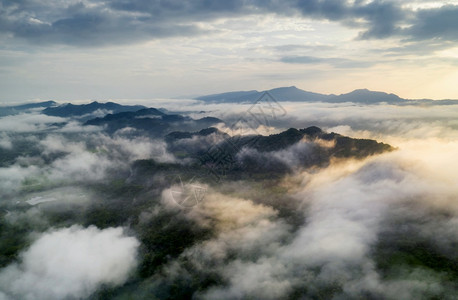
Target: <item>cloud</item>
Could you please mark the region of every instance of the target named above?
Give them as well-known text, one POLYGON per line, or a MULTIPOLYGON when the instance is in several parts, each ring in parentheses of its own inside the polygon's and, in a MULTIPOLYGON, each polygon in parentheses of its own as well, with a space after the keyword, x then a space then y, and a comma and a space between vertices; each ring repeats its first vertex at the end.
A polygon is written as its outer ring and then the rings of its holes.
POLYGON ((159 162, 171 162, 175 161, 174 156, 167 152, 165 141, 159 140, 154 140, 147 137, 142 137, 130 138, 119 135, 111 137, 101 133, 83 135, 82 141, 78 142, 69 141, 67 138, 59 135, 49 135, 39 143, 44 146, 43 154, 57 153, 61 152, 68 153, 66 156, 57 159, 52 163, 53 173, 61 174, 56 176, 58 179, 62 174, 68 174, 63 178, 80 178, 81 180, 90 178, 99 179, 103 178, 108 168, 115 167, 126 167, 130 162, 141 159, 153 159, 159 162))
POLYGON ((342 22, 345 25, 358 28, 363 28, 361 35, 364 38, 384 38, 393 35, 396 31, 399 24, 405 17, 405 13, 398 3, 390 1, 355 1, 349 4, 349 1, 321 0, 314 0, 312 1, 298 1, 297 7, 303 15, 319 19, 322 18, 329 20, 342 22))
MULTIPOLYGON (((270 207, 265 205, 255 203, 249 199, 230 196, 210 190, 203 201, 186 213, 186 218, 196 221, 199 226, 212 228, 215 232, 215 237, 194 245, 183 252, 180 258, 192 263, 191 272, 199 274, 203 277, 216 273, 233 282, 233 286, 223 290, 216 288, 197 294, 206 299, 225 299, 242 298, 248 294, 234 285, 240 284, 252 291, 258 291, 257 297, 270 298, 281 295, 289 284, 286 280, 283 284, 269 284, 274 282, 265 282, 261 284, 256 284, 255 279, 264 278, 263 270, 247 270, 253 260, 274 256, 281 246, 283 240, 287 239, 292 229, 290 225, 278 218, 278 212, 270 207), (239 277, 238 271, 243 268, 244 274, 239 277)), ((177 260, 167 265, 165 269, 168 283, 178 280, 189 271, 177 260)), ((166 200, 167 204, 171 200, 166 200)))
POLYGON ((150 14, 146 11, 139 13, 125 9, 118 10, 113 6, 98 0, 73 3, 54 1, 45 3, 38 1, 27 1, 3 4, 3 12, 0 16, 0 31, 13 33, 15 37, 24 39, 37 44, 65 44, 81 46, 87 46, 132 43, 157 38, 181 35, 194 35, 201 31, 196 25, 171 22, 164 18, 157 20, 157 15, 150 14))
POLYGON ((56 181, 72 181, 83 182, 100 180, 105 177, 107 169, 113 165, 113 164, 108 157, 84 151, 78 152, 71 153, 62 158, 59 158, 51 164, 52 171, 50 178, 56 181))
POLYGON ((88 297, 103 284, 114 286, 124 283, 132 270, 136 267, 137 261, 136 254, 139 243, 135 238, 124 235, 122 228, 112 228, 100 230, 95 227, 83 228, 79 226, 71 226, 73 227, 50 231, 40 236, 30 247, 20 255, 22 261, 13 264, 1 270, 0 275, 0 286, 6 295, 23 299, 49 299, 82 298, 88 297))
MULTIPOLYGON (((364 32, 361 33, 361 37, 366 38, 386 38, 395 35, 403 21, 405 21, 408 14, 404 9, 402 9, 398 2, 388 1, 380 1, 376 0, 362 5, 357 5, 354 10, 354 15, 356 18, 361 17, 370 24, 368 29, 364 32)), ((365 3, 357 1, 360 3, 365 3)))
POLYGON ((421 9, 416 12, 414 20, 411 25, 403 31, 404 35, 414 40, 427 40, 458 41, 458 34, 455 29, 458 25, 458 5, 445 5, 439 8, 421 9))
MULTIPOLYGON (((385 237, 379 234, 388 228, 393 220, 393 212, 399 211, 402 224, 406 224, 405 212, 409 211, 419 223, 412 231, 410 238, 422 240, 425 234, 435 232, 441 234, 440 241, 450 239, 457 241, 458 235, 449 236, 456 220, 446 218, 438 223, 423 223, 428 219, 425 214, 431 214, 434 210, 435 194, 446 189, 436 186, 441 180, 431 181, 427 172, 418 172, 418 164, 410 150, 403 154, 395 153, 355 164, 351 162, 343 165, 331 167, 316 174, 304 174, 312 180, 306 180, 302 191, 296 195, 306 204, 304 225, 300 227, 289 242, 281 242, 280 236, 258 237, 260 242, 265 241, 268 246, 260 247, 256 256, 250 256, 246 260, 243 251, 236 252, 236 258, 228 263, 221 271, 228 284, 221 286, 214 286, 204 293, 204 298, 213 299, 227 299, 248 297, 268 299, 276 299, 293 295, 296 290, 303 296, 313 298, 318 296, 352 298, 370 295, 381 297, 395 297, 400 294, 405 299, 414 299, 423 293, 431 295, 446 295, 451 292, 446 282, 433 288, 430 285, 441 277, 440 273, 419 269, 403 269, 408 273, 407 277, 391 280, 383 279, 376 266, 376 257, 372 256, 373 250, 385 237), (415 201, 420 207, 410 206, 408 201, 415 201), (274 251, 264 252, 265 247, 274 251), (424 214, 418 212, 425 209, 424 214), (329 295, 325 290, 329 288, 329 295)), ((453 246, 443 244, 443 248, 452 260, 450 250, 453 246)), ((430 235, 426 240, 436 244, 430 235)), ((450 193, 456 195, 455 188, 450 188, 450 193)), ((396 242, 391 240, 391 246, 396 248, 396 242)), ((449 205, 445 204, 440 209, 447 209, 449 205)), ((398 233, 399 227, 393 228, 398 233)))
POLYGON ((131 136, 132 132, 124 133, 117 132, 114 136, 109 136, 105 134, 101 133, 87 136, 85 140, 87 149, 85 151, 94 152, 98 156, 109 160, 108 165, 126 166, 135 160, 146 159, 152 159, 158 162, 165 163, 169 163, 177 161, 174 155, 168 152, 166 143, 161 139, 152 139, 146 136, 131 136))
POLYGON ((12 32, 15 37, 23 38, 37 44, 64 44, 84 46, 131 43, 147 40, 153 38, 180 35, 190 35, 195 34, 199 31, 195 25, 191 24, 187 25, 157 22, 153 15, 132 13, 127 10, 118 11, 111 8, 102 1, 89 1, 74 3, 54 1, 45 3, 38 1, 26 1, 15 3, 3 3, 3 12, 0 16, 0 29, 5 32, 12 32))
POLYGON ((375 106, 361 105, 349 103, 338 104, 320 103, 294 103, 282 102, 281 104, 287 112, 287 117, 274 119, 271 125, 280 128, 305 128, 309 126, 318 126, 326 130, 361 138, 372 138, 396 145, 404 139, 419 139, 428 138, 453 139, 457 137, 458 123, 454 117, 458 109, 457 105, 444 106, 438 105, 418 106, 397 106, 380 104, 375 106))
POLYGON ((322 51, 331 50, 335 49, 335 46, 328 45, 324 44, 317 44, 307 43, 303 45, 299 44, 289 44, 271 47, 269 48, 272 48, 277 51, 282 53, 286 52, 299 51, 322 51))
POLYGON ((34 176, 38 176, 40 173, 40 169, 36 166, 31 166, 23 167, 16 165, 5 168, 0 168, 0 186, 1 188, 0 195, 4 196, 9 196, 20 191, 21 186, 27 178, 34 176))
POLYGON ((0 132, 0 148, 7 149, 7 150, 11 150, 13 146, 12 143, 12 141, 10 137, 7 133, 3 132, 0 132))
POLYGON ((8 149, 8 158, 0 168, 0 195, 4 196, 18 194, 21 190, 25 191, 48 188, 57 183, 61 185, 92 182, 102 180, 117 172, 128 171, 132 162, 141 159, 153 159, 158 162, 176 162, 175 156, 168 152, 166 143, 162 140, 145 137, 130 137, 119 135, 111 137, 99 132, 80 132, 76 131, 71 134, 57 132, 45 133, 38 140, 32 133, 8 135, 9 139, 3 141, 10 141, 12 148, 8 149))
POLYGON ((54 1, 27 1, 2 3, 3 10, 0 16, 0 30, 36 44, 63 44, 85 46, 132 43, 173 36, 185 36, 208 33, 198 22, 211 22, 216 19, 271 13, 281 16, 293 16, 299 14, 305 18, 335 21, 351 28, 361 29, 360 38, 384 38, 402 34, 418 38, 429 38, 435 35, 449 39, 457 38, 453 32, 456 6, 446 5, 439 8, 427 8, 415 11, 394 1, 347 1, 325 0, 289 1, 242 1, 238 0, 222 1, 176 1, 172 2, 139 0, 133 1, 118 0, 107 2, 96 0, 90 0, 82 2, 74 3, 54 1), (411 30, 403 31, 401 25, 411 25, 411 30))
POLYGON ((0 118, 0 130, 7 132, 33 132, 48 129, 48 126, 53 123, 65 122, 66 119, 58 117, 47 116, 42 114, 34 113, 29 113, 27 114, 22 114, 11 116, 7 116, 0 118))
MULTIPOLYGON (((121 285, 111 290, 114 296, 129 298, 154 297, 219 299, 249 298, 260 299, 299 298, 390 298, 417 299, 423 297, 446 299, 456 293, 453 270, 446 268, 456 262, 458 195, 456 183, 458 164, 455 156, 458 151, 456 114, 457 106, 404 107, 385 105, 369 106, 350 104, 310 103, 281 103, 288 111, 288 120, 275 120, 273 130, 280 130, 286 126, 305 127, 319 123, 334 131, 364 137, 376 137, 385 142, 389 140, 398 150, 364 160, 331 161, 329 167, 297 171, 283 178, 272 180, 249 179, 224 181, 216 185, 199 178, 195 181, 208 191, 197 205, 183 209, 172 199, 166 176, 152 167, 148 185, 133 181, 141 190, 131 195, 131 187, 118 182, 106 186, 111 197, 103 200, 104 188, 89 190, 86 180, 107 179, 112 168, 125 168, 128 177, 130 164, 136 159, 149 158, 164 162, 175 162, 174 157, 167 153, 164 141, 138 136, 130 129, 108 136, 100 132, 80 132, 76 134, 50 133, 28 141, 40 149, 35 156, 22 156, 9 166, 0 169, 1 192, 22 187, 25 179, 46 177, 54 184, 37 191, 5 195, 2 207, 12 211, 0 212, 2 225, 31 228, 38 232, 53 226, 52 212, 58 211, 59 202, 42 203, 32 207, 17 205, 15 200, 26 201, 33 197, 50 197, 74 204, 87 203, 78 213, 78 221, 104 222, 106 217, 130 226, 143 242, 138 261, 150 272, 138 274, 127 286, 123 284, 137 264, 136 254, 139 241, 124 234, 122 228, 101 229, 77 226, 50 230, 40 234, 28 249, 23 249, 17 260, 0 271, 0 298, 51 299, 87 297, 102 286, 121 285), (90 204, 102 205, 102 217, 96 213, 92 220, 86 216, 95 208, 90 204), (54 187, 63 180, 69 185, 61 188, 54 187), (124 192, 118 196, 118 185, 124 192), (123 218, 116 219, 119 211, 123 218)), ((316 146, 326 147, 333 146, 322 141, 302 141, 286 149, 265 154, 246 148, 239 155, 259 160, 264 166, 275 160, 292 169, 316 146)), ((181 145, 186 148, 219 141, 215 135, 200 139, 188 139, 181 145)), ((221 115, 231 116, 230 104, 211 106, 221 115)), ((250 106, 242 105, 234 110, 241 113, 250 106)), ((14 147, 17 136, 8 134, 14 147)), ((199 104, 182 109, 195 109, 199 104)))
MULTIPOLYGON (((219 132, 215 132, 207 135, 195 135, 189 138, 185 138, 174 140, 169 142, 168 148, 174 152, 183 151, 189 153, 203 153, 209 149, 213 146, 225 140, 227 137, 219 132)), ((222 129, 222 126, 217 126, 222 129)))
POLYGON ((279 60, 284 63, 297 64, 328 64, 337 68, 364 68, 369 67, 375 64, 376 62, 359 61, 355 60, 339 58, 325 58, 310 56, 284 56, 279 60))
MULTIPOLYGON (((289 193, 293 193, 296 200, 301 201, 304 222, 296 229, 285 221, 272 206, 264 205, 269 202, 259 195, 260 191, 254 192, 253 197, 260 198, 257 205, 251 198, 227 196, 232 193, 243 195, 250 187, 248 182, 233 182, 234 188, 222 187, 226 195, 211 191, 202 202, 185 213, 187 217, 197 221, 200 225, 215 228, 215 236, 186 249, 179 258, 167 265, 165 275, 167 280, 156 279, 164 285, 172 285, 195 276, 217 278, 218 283, 205 290, 197 292, 193 296, 209 299, 257 298, 274 299, 301 296, 310 298, 323 297, 329 298, 336 297, 348 298, 367 297, 394 298, 402 294, 402 299, 415 299, 422 295, 441 297, 454 292, 452 282, 439 271, 418 266, 411 266, 405 261, 390 266, 393 277, 387 277, 379 267, 380 261, 390 260, 390 254, 374 254, 378 251, 398 251, 400 241, 431 245, 433 253, 438 252, 451 261, 456 259, 453 249, 458 237, 455 232, 457 207, 455 199, 458 191, 452 181, 457 176, 452 157, 457 150, 456 142, 429 139, 410 141, 400 145, 400 150, 362 161, 348 161, 333 164, 328 168, 312 173, 306 172, 285 179, 285 183, 277 186, 289 186, 289 193)), ((153 289, 156 293, 162 293, 163 289, 153 289)))
POLYGON ((319 146, 320 142, 325 148, 332 147, 332 140, 327 146, 324 142, 316 141, 311 141, 304 139, 287 148, 277 151, 265 152, 246 147, 241 149, 236 156, 237 161, 247 170, 252 170, 268 172, 274 172, 279 170, 288 171, 296 171, 304 167, 307 167, 316 163, 320 159, 316 154, 316 150, 319 146))
POLYGON ((74 121, 70 121, 61 128, 54 131, 59 132, 67 133, 82 132, 92 132, 101 131, 102 129, 101 127, 89 125, 83 126, 82 127, 81 123, 74 121))

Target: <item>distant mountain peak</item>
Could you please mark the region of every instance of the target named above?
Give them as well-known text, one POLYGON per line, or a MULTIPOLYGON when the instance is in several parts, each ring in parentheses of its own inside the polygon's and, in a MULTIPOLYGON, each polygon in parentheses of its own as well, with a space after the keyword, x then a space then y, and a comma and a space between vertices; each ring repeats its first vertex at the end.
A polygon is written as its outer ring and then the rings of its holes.
POLYGON ((295 86, 289 86, 287 87, 282 87, 274 88, 270 90, 266 90, 268 91, 277 90, 301 90, 299 89, 295 86))
POLYGON ((394 94, 389 94, 384 92, 372 91, 366 88, 358 89, 348 93, 337 95, 329 95, 305 91, 294 86, 289 86, 287 87, 280 87, 260 92, 255 90, 246 92, 242 91, 230 92, 199 97, 195 99, 216 103, 244 103, 253 102, 260 98, 264 92, 269 92, 277 101, 304 102, 327 102, 332 103, 349 102, 369 104, 382 103, 392 103, 396 104, 404 102, 405 100, 394 94))
POLYGON ((137 111, 146 107, 139 105, 133 105, 131 106, 127 105, 123 105, 112 102, 102 103, 96 102, 98 101, 94 101, 88 104, 83 104, 77 105, 70 103, 64 104, 57 106, 48 107, 42 111, 46 115, 62 117, 78 117, 93 113, 99 110, 104 110, 111 111, 114 113, 132 111, 137 111))
POLYGON ((397 103, 405 101, 405 100, 394 94, 389 94, 385 92, 376 91, 372 91, 368 89, 364 88, 365 89, 357 89, 349 93, 338 95, 340 96, 335 96, 335 102, 352 102, 369 104, 378 103, 397 103))

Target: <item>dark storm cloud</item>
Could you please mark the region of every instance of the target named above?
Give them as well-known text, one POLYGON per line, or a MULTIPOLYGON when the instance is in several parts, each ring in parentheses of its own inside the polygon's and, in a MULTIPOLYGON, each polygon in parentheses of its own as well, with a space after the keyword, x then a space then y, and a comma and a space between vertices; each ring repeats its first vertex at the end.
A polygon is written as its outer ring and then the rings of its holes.
POLYGON ((207 32, 198 26, 197 22, 208 21, 218 18, 267 13, 273 13, 285 16, 300 15, 306 18, 335 21, 348 27, 360 29, 360 39, 383 38, 398 35, 418 39, 440 38, 446 40, 455 40, 458 34, 452 29, 456 27, 458 10, 457 6, 450 5, 439 8, 414 11, 403 8, 398 2, 377 0, 370 2, 357 1, 353 2, 332 0, 289 0, 280 2, 273 0, 268 1, 250 0, 219 0, 173 1, 117 0, 108 2, 99 0, 75 1, 50 1, 24 0, 12 2, 2 0, 0 4, 0 31, 14 37, 23 38, 31 42, 45 44, 94 45, 115 44, 137 42, 172 36, 187 36, 207 32), (402 25, 407 25, 406 29, 400 29, 402 25))

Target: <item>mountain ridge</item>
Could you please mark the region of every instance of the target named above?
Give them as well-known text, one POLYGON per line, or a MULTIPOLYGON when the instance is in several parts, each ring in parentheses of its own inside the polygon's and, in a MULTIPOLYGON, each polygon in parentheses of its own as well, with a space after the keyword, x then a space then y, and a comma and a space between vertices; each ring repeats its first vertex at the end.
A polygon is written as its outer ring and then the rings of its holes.
POLYGON ((179 114, 166 114, 155 108, 144 108, 136 111, 130 111, 108 114, 102 117, 90 119, 83 123, 84 126, 90 125, 95 126, 103 126, 107 132, 113 133, 124 128, 133 128, 142 132, 147 132, 155 136, 163 136, 182 127, 188 127, 195 130, 201 130, 215 125, 219 123, 225 123, 221 120, 214 117, 206 116, 198 119, 194 119, 188 116, 184 116, 179 114))
POLYGON ((66 117, 79 117, 93 113, 99 110, 103 110, 110 111, 113 113, 129 112, 141 110, 147 108, 142 105, 123 105, 116 103, 112 102, 108 102, 102 103, 95 101, 88 104, 76 104, 68 103, 50 107, 45 108, 42 112, 43 114, 51 116, 66 117))
POLYGON ((0 106, 0 117, 11 115, 15 115, 20 113, 23 112, 28 112, 33 109, 38 109, 40 108, 45 109, 47 108, 56 106, 58 104, 54 101, 44 101, 40 102, 32 102, 21 104, 14 105, 10 106, 0 106))
POLYGON ((208 128, 197 132, 177 131, 169 133, 165 137, 168 151, 181 158, 193 158, 202 167, 208 168, 217 174, 244 176, 243 174, 268 174, 265 176, 275 176, 293 171, 294 167, 324 167, 330 164, 333 159, 344 159, 351 158, 358 159, 395 150, 393 146, 370 139, 357 139, 331 132, 327 132, 315 126, 301 129, 291 128, 278 133, 265 136, 261 135, 231 136, 215 128, 208 128), (289 159, 294 159, 294 163, 288 163, 289 159))
POLYGON ((333 94, 323 94, 307 91, 300 89, 295 86, 281 87, 263 91, 252 90, 248 91, 241 91, 227 92, 218 94, 204 95, 193 99, 211 103, 237 103, 254 102, 261 98, 263 94, 267 92, 278 101, 301 102, 313 102, 342 103, 349 102, 365 104, 372 104, 385 103, 397 105, 423 105, 427 104, 446 105, 451 105, 458 104, 458 100, 450 99, 439 100, 423 99, 410 99, 402 98, 395 94, 378 91, 372 91, 366 88, 354 90, 350 92, 337 95, 333 94))

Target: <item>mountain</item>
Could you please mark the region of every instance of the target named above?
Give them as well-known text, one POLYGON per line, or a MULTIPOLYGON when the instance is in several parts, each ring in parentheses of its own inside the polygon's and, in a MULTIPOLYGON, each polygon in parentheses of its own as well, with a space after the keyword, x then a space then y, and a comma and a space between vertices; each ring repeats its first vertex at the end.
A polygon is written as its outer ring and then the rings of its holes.
POLYGON ((240 91, 223 93, 197 97, 197 98, 194 99, 202 100, 208 102, 235 102, 246 101, 253 98, 257 98, 258 94, 260 95, 260 92, 259 92, 255 90, 250 90, 252 91, 240 91))
POLYGON ((146 107, 139 105, 128 106, 130 105, 123 105, 111 102, 101 103, 95 101, 89 104, 75 105, 70 103, 57 106, 53 107, 49 107, 43 110, 42 113, 50 116, 67 117, 80 117, 86 115, 95 113, 98 111, 102 112, 102 113, 107 111, 112 113, 116 113, 133 111, 137 111, 146 107))
MULTIPOLYGON (((293 86, 289 87, 284 87, 272 89, 268 91, 271 95, 279 101, 325 101, 328 96, 320 94, 304 91, 293 86)), ((233 103, 253 102, 260 98, 264 93, 254 90, 250 91, 240 91, 204 96, 195 99, 200 100, 207 102, 216 103, 224 102, 233 103)))
POLYGON ((321 94, 310 92, 299 89, 294 86, 289 87, 285 87, 277 88, 269 90, 269 93, 273 96, 279 101, 293 101, 291 102, 300 101, 326 101, 329 96, 321 94))
POLYGON ((168 134, 164 137, 167 142, 175 142, 178 140, 187 139, 191 139, 194 137, 201 137, 208 136, 212 134, 220 135, 220 136, 224 138, 227 138, 231 137, 227 134, 213 127, 208 127, 210 128, 203 129, 198 132, 184 132, 178 131, 172 132, 168 134))
POLYGON ((258 174, 255 176, 275 176, 287 173, 298 168, 323 167, 327 166, 333 158, 354 158, 359 159, 388 151, 394 150, 393 146, 368 139, 357 139, 344 136, 333 132, 329 133, 324 131, 317 127, 313 126, 303 129, 291 128, 281 133, 267 136, 258 135, 240 136, 229 136, 215 128, 211 128, 197 132, 174 132, 167 135, 165 139, 168 145, 168 150, 178 157, 184 158, 189 157, 197 160, 205 167, 215 172, 237 177, 244 176, 248 174, 258 174))
POLYGON ((83 125, 104 126, 107 132, 112 133, 124 128, 133 128, 137 130, 141 133, 147 133, 152 136, 161 137, 171 132, 186 129, 195 130, 199 130, 207 128, 223 122, 222 120, 212 117, 206 117, 198 119, 193 119, 187 116, 183 116, 178 114, 167 114, 155 108, 145 108, 132 112, 124 112, 111 114, 86 121, 83 125))
POLYGON ((401 103, 408 100, 400 98, 400 97, 394 94, 388 94, 383 92, 379 92, 371 91, 367 89, 359 89, 349 93, 336 96, 330 96, 327 102, 351 102, 369 104, 385 102, 388 103, 401 103))
POLYGON ((28 112, 33 109, 46 108, 52 107, 57 105, 57 103, 53 101, 44 101, 46 102, 29 103, 20 105, 12 106, 4 106, 0 107, 0 117, 10 115, 14 115, 23 112, 28 112))
POLYGON ((282 87, 260 92, 255 90, 241 92, 239 91, 198 97, 194 99, 212 103, 250 103, 257 101, 267 91, 276 101, 305 102, 316 102, 339 103, 348 102, 368 104, 386 103, 396 105, 454 105, 458 104, 458 100, 435 100, 423 99, 415 100, 403 99, 396 95, 383 92, 371 91, 367 89, 358 89, 349 93, 337 95, 332 94, 328 95, 310 92, 299 89, 294 86, 289 87, 282 87))

